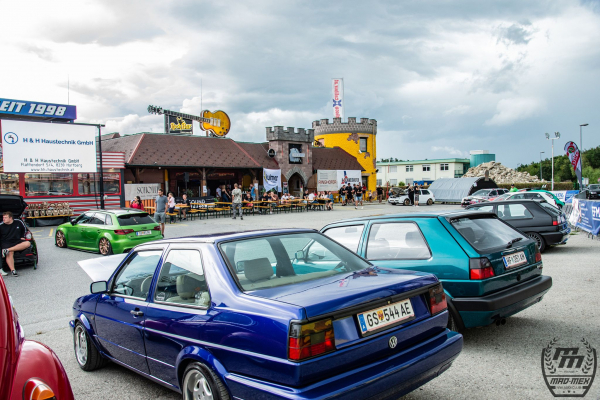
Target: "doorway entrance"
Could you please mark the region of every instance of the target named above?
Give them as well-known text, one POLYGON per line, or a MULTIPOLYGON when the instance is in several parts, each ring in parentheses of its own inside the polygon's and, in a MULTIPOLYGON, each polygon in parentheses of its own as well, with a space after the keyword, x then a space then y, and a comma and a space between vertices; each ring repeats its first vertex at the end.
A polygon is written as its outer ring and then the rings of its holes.
POLYGON ((302 188, 304 187, 304 183, 301 176, 297 173, 295 173, 289 178, 288 183, 288 189, 291 195, 295 197, 302 197, 302 188))

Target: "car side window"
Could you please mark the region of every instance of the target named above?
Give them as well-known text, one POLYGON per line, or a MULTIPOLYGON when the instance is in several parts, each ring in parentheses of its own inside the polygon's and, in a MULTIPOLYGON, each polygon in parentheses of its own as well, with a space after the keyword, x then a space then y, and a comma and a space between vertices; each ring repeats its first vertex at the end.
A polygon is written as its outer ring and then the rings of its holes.
POLYGON ((493 212, 493 206, 489 205, 485 205, 487 206, 483 206, 476 208, 479 211, 489 212, 493 212))
POLYGON ((499 195, 498 194, 498 192, 496 191, 491 191, 489 194, 490 197, 495 196, 499 195))
POLYGON ((133 254, 127 259, 126 263, 121 269, 114 280, 113 287, 111 291, 112 294, 130 296, 145 300, 150 289, 152 279, 159 261, 162 254, 162 250, 150 250, 148 251, 140 251, 133 254))
POLYGON ((178 249, 174 249, 169 252, 162 266, 161 271, 156 288, 154 298, 155 301, 177 304, 205 307, 210 306, 211 300, 203 269, 200 253, 198 250, 178 249))
POLYGON ((77 224, 86 224, 90 223, 90 222, 93 217, 94 213, 86 212, 88 213, 84 213, 77 221, 77 224))
POLYGON ((88 224, 97 225, 104 225, 105 223, 105 214, 97 213, 93 215, 93 217, 89 220, 88 224))
POLYGON ((381 223, 373 224, 370 230, 367 245, 367 251, 366 256, 368 260, 399 259, 427 259, 431 257, 431 253, 427 244, 421 232, 416 223, 410 222, 400 222, 396 223, 381 223))
POLYGON ((498 205, 498 216, 505 220, 518 219, 522 219, 533 218, 533 216, 529 210, 525 206, 521 204, 507 204, 503 205, 498 205))
POLYGON ((427 190, 423 190, 421 191, 423 195, 428 195, 431 193, 427 190))
POLYGON ((111 215, 110 214, 106 214, 105 217, 105 224, 107 225, 111 225, 113 224, 111 215))
POLYGON ((324 232, 325 235, 338 242, 347 248, 355 252, 357 251, 364 229, 364 225, 354 225, 352 226, 346 226, 330 228, 324 232))

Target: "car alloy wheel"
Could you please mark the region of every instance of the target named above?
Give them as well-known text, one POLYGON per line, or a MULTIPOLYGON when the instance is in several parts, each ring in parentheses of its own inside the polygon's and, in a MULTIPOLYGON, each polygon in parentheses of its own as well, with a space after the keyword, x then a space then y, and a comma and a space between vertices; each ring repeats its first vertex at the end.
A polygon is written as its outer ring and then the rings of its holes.
POLYGON ((79 322, 77 321, 74 332, 74 350, 77 362, 82 370, 87 371, 91 371, 99 368, 105 365, 109 361, 102 356, 91 341, 85 327, 79 322))
POLYGON ((410 198, 409 200, 408 198, 404 200, 404 204, 405 206, 409 206, 411 205, 410 198))
POLYGON ((112 254, 112 247, 109 240, 105 238, 101 238, 99 242, 99 252, 103 255, 108 255, 112 254))
POLYGON ((184 400, 229 400, 230 398, 224 384, 208 367, 201 363, 197 362, 192 362, 185 370, 182 388, 184 400))
POLYGON ((57 231, 55 237, 55 243, 57 247, 62 248, 66 248, 67 246, 67 244, 65 236, 63 232, 61 231, 57 231))
POLYGON ((74 340, 75 352, 77 360, 80 366, 84 366, 87 362, 88 354, 87 335, 82 325, 78 325, 75 331, 74 336, 74 340))
POLYGON ((433 200, 431 198, 427 200, 427 205, 432 205, 433 204, 433 200))
POLYGON ((539 235, 539 234, 531 232, 530 233, 526 233, 527 236, 535 241, 541 253, 542 252, 545 250, 546 246, 544 239, 539 235))

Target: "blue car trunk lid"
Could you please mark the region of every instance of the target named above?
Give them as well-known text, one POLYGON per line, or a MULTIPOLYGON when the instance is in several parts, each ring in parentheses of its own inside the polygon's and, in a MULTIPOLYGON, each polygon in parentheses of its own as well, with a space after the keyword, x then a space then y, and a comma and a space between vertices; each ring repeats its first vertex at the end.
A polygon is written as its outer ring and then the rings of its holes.
POLYGON ((323 315, 333 315, 346 309, 364 305, 367 312, 373 302, 399 297, 404 293, 436 284, 439 280, 430 274, 409 271, 374 267, 361 271, 292 285, 282 286, 247 293, 253 295, 280 301, 301 307, 305 310, 307 319, 311 319, 323 315))

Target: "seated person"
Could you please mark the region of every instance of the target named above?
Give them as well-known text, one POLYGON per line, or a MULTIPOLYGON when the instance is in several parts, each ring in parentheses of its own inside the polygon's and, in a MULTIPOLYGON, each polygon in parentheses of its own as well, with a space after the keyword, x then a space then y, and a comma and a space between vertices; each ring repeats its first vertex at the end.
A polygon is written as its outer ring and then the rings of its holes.
MULTIPOLYGON (((25 239, 25 235, 28 229, 21 219, 14 220, 12 212, 7 211, 3 213, 3 222, 0 226, 0 245, 2 249, 2 257, 6 259, 6 262, 13 276, 18 276, 18 275, 14 267, 14 252, 24 250, 30 247, 30 242, 25 239)), ((6 275, 6 273, 0 267, 0 272, 2 275, 6 275)))
POLYGON ((253 201, 252 197, 250 193, 246 193, 245 197, 243 199, 243 207, 253 207, 253 201))

